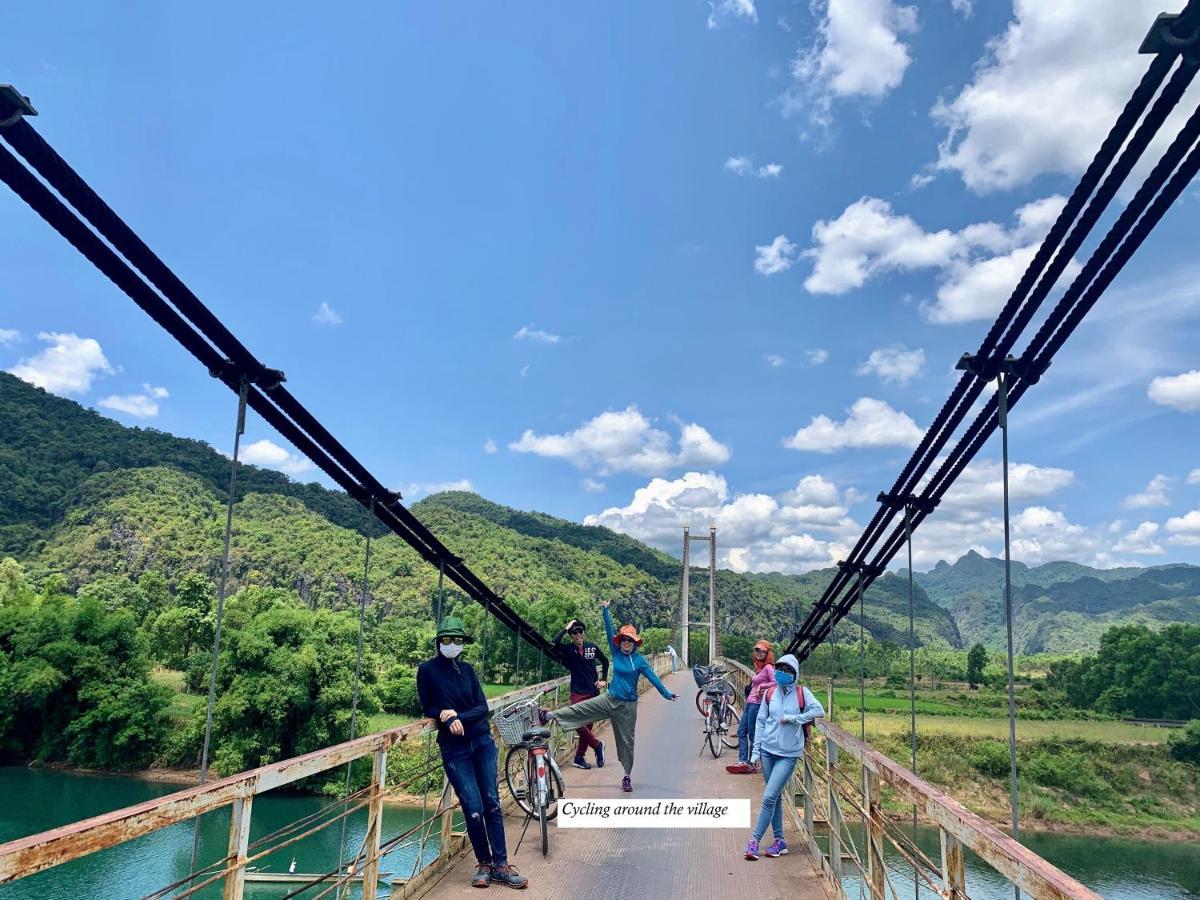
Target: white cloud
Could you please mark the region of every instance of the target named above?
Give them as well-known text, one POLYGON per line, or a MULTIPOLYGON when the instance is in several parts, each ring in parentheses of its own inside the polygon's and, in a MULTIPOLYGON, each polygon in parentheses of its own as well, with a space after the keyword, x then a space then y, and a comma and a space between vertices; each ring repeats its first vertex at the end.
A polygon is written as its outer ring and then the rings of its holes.
POLYGON ((725 20, 744 19, 757 23, 758 19, 757 12, 753 0, 709 0, 710 13, 706 23, 708 29, 717 29, 725 20))
POLYGON ((965 18, 969 18, 973 12, 973 0, 950 0, 951 5, 954 10, 959 13, 965 18))
POLYGON ((1159 525, 1151 521, 1145 521, 1118 541, 1113 547, 1113 552, 1131 553, 1141 555, 1163 555, 1165 551, 1155 538, 1159 530, 1159 525))
POLYGON ((894 383, 905 385, 920 374, 926 361, 923 349, 909 351, 902 345, 873 350, 866 361, 855 370, 858 375, 876 374, 884 383, 894 383))
POLYGON ((144 393, 127 395, 111 395, 98 401, 99 406, 128 414, 137 418, 145 419, 157 416, 159 409, 158 400, 169 398, 169 391, 165 388, 143 384, 144 393))
POLYGON ((739 176, 753 176, 761 179, 770 178, 776 178, 783 172, 783 165, 772 162, 756 168, 750 156, 735 156, 726 160, 723 167, 739 176))
POLYGON ((809 365, 816 366, 823 364, 829 360, 829 352, 824 349, 818 348, 806 351, 806 355, 809 365))
POLYGON ((776 368, 783 366, 786 362, 785 358, 777 354, 765 354, 764 358, 771 367, 776 368))
MULTIPOLYGON (((939 150, 938 168, 958 172, 969 187, 979 192, 1015 187, 1045 173, 1080 174, 1090 161, 1146 68, 1146 58, 1136 50, 1163 5, 1159 0, 1014 0, 1014 17, 1004 33, 989 42, 987 53, 976 66, 974 78, 954 99, 937 103, 933 118, 948 130, 939 150)), ((1146 154, 1149 160, 1157 159, 1166 141, 1176 134, 1187 110, 1195 106, 1185 100, 1146 154)))
POLYGON ((754 265, 756 272, 767 276, 786 271, 795 262, 797 247, 785 235, 780 234, 768 245, 756 245, 756 257, 754 265))
POLYGON ((684 525, 690 525, 694 531, 713 523, 718 528, 718 564, 739 571, 770 571, 801 572, 827 566, 844 557, 860 526, 848 516, 848 497, 824 476, 810 475, 800 480, 794 489, 773 496, 759 493, 733 494, 721 475, 691 471, 673 481, 659 478, 636 490, 629 506, 609 508, 584 520, 586 525, 603 525, 678 555, 684 525))
POLYGON ((531 324, 527 326, 522 326, 513 336, 513 340, 526 340, 537 343, 556 344, 560 342, 561 336, 542 330, 535 329, 531 324))
POLYGON ((1168 491, 1174 480, 1166 475, 1158 474, 1151 479, 1144 491, 1125 497, 1121 505, 1130 509, 1170 505, 1168 491))
POLYGON ((606 483, 589 477, 582 480, 581 485, 586 492, 593 493, 600 493, 606 491, 606 483))
POLYGON ((483 445, 483 451, 487 454, 494 454, 498 452, 498 448, 496 443, 492 438, 488 438, 483 445))
MULTIPOLYGON (((975 461, 967 466, 946 493, 938 509, 965 521, 975 518, 975 514, 999 509, 1003 499, 1002 463, 994 461, 975 461)), ((1074 483, 1075 475, 1071 470, 1053 467, 1043 467, 1028 463, 1009 463, 1009 482, 1010 502, 1016 504, 1045 498, 1074 483)), ((931 472, 941 465, 944 460, 939 459, 931 472)))
POLYGON ((654 474, 681 467, 720 465, 729 459, 731 452, 703 427, 694 423, 682 424, 677 448, 672 448, 672 438, 667 432, 653 427, 650 421, 632 404, 623 411, 605 411, 573 431, 562 434, 537 435, 533 430, 525 430, 520 439, 509 444, 510 450, 552 458, 565 459, 580 469, 594 470, 603 475, 621 471, 654 474))
POLYGON ((1200 546, 1200 509, 1191 511, 1180 517, 1170 517, 1166 523, 1166 529, 1171 535, 1169 542, 1177 545, 1200 546))
POLYGON ((1194 412, 1200 410, 1200 369, 1173 376, 1162 376, 1154 378, 1148 388, 1148 398, 1158 404, 1168 406, 1184 412, 1194 412))
POLYGON ((519 370, 519 375, 522 379, 527 376, 530 370, 530 364, 526 364, 519 370))
POLYGON ((791 449, 828 453, 848 447, 881 447, 890 446, 913 447, 919 442, 923 432, 907 414, 893 409, 887 402, 865 397, 857 400, 850 409, 848 418, 842 422, 836 422, 824 415, 815 416, 809 424, 781 441, 782 445, 791 449))
POLYGON ((307 459, 297 454, 292 453, 268 439, 262 439, 242 447, 239 453, 241 462, 281 471, 290 475, 298 475, 313 469, 312 463, 307 459))
MULTIPOLYGON (((896 214, 888 201, 866 196, 848 206, 835 220, 819 220, 812 228, 814 246, 802 254, 815 260, 813 270, 804 283, 805 289, 814 294, 841 294, 862 287, 869 278, 888 273, 933 269, 940 273, 936 301, 922 305, 926 317, 939 325, 993 317, 1004 304, 1066 200, 1054 195, 1021 206, 1015 213, 1015 224, 1008 228, 992 222, 975 223, 960 230, 928 232, 909 216, 896 214)), ((1079 270, 1072 264, 1067 275, 1079 270)))
POLYGON ((407 499, 414 499, 418 497, 449 491, 459 491, 474 492, 474 487, 469 479, 461 479, 456 481, 438 482, 413 482, 401 487, 401 495, 407 499))
POLYGON ((792 64, 793 87, 781 99, 785 116, 804 109, 817 124, 829 125, 831 107, 836 99, 850 97, 882 98, 899 85, 912 59, 907 45, 899 37, 917 30, 916 6, 901 6, 890 0, 813 0, 812 10, 819 18, 816 42, 799 50, 792 64))
POLYGON ((38 354, 22 360, 8 372, 12 375, 54 394, 83 394, 90 390, 95 376, 103 374, 111 374, 115 371, 106 358, 98 342, 91 338, 82 338, 72 333, 44 333, 38 333, 38 339, 51 345, 38 354))
POLYGON ((323 301, 318 308, 311 319, 318 324, 334 326, 343 324, 343 317, 331 307, 328 303, 323 301))
POLYGON ((1200 484, 1200 468, 1192 470, 1187 477, 1187 483, 1190 485, 1196 485, 1200 484))
POLYGON ((10 347, 21 341, 23 337, 20 331, 13 329, 4 329, 0 328, 0 346, 10 347))

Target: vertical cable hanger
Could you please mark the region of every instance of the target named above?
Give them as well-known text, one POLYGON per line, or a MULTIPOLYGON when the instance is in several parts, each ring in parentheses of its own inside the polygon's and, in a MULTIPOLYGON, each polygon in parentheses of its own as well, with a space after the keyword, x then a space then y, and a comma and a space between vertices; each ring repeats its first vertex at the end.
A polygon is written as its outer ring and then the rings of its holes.
MULTIPOLYGON (((249 379, 242 373, 240 380, 233 451, 231 461, 224 536, 222 564, 218 590, 216 615, 201 758, 200 784, 206 783, 209 764, 213 715, 225 600, 230 566, 230 553, 233 513, 236 500, 236 481, 241 438, 244 434, 249 386, 249 379)), ((199 846, 199 833, 201 817, 197 816, 194 821, 189 873, 194 872, 199 846)), ((213 372, 214 377, 219 377, 219 373, 213 372)))

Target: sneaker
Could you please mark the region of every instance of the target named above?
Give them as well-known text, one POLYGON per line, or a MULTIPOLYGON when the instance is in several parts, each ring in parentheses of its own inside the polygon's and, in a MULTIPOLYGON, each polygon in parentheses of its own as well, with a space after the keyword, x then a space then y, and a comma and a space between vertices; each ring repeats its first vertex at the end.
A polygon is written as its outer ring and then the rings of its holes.
POLYGON ((554 716, 552 711, 545 709, 539 708, 538 713, 539 723, 544 726, 553 720, 554 716))
POLYGON ((630 776, 627 775, 623 777, 621 784, 621 790, 624 792, 632 792, 632 788, 630 776))
POLYGON ((573 761, 573 766, 580 769, 588 770, 592 768, 592 765, 588 763, 582 755, 577 755, 573 761))
POLYGON ((744 859, 752 861, 759 859, 759 841, 751 839, 747 843, 744 854, 744 859))
POLYGON ((489 864, 478 864, 474 876, 471 883, 473 887, 480 888, 487 888, 490 883, 492 871, 492 866, 489 864))
POLYGON ((731 774, 752 774, 754 770, 749 763, 744 762, 740 762, 735 765, 726 766, 726 771, 731 774))
POLYGON ((528 885, 528 879, 520 874, 515 867, 508 865, 492 867, 491 872, 490 879, 492 883, 497 883, 506 885, 515 889, 525 889, 528 885))
POLYGON ((775 858, 788 854, 788 847, 782 838, 775 838, 772 844, 765 851, 766 857, 775 858))
POLYGON ((595 750, 596 767, 603 768, 605 764, 604 752, 605 746, 605 742, 601 740, 595 750))

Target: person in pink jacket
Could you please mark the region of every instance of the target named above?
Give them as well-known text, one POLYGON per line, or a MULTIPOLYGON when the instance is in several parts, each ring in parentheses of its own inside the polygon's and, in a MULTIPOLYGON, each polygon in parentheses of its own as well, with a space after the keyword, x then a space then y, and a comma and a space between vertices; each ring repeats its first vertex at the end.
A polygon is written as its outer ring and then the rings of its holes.
POLYGON ((756 720, 763 692, 770 685, 774 683, 774 658, 771 644, 765 640, 760 640, 754 646, 752 654, 755 673, 752 678, 744 712, 738 724, 739 760, 737 764, 725 767, 730 774, 752 774, 758 772, 758 766, 750 764, 750 756, 754 741, 756 720))

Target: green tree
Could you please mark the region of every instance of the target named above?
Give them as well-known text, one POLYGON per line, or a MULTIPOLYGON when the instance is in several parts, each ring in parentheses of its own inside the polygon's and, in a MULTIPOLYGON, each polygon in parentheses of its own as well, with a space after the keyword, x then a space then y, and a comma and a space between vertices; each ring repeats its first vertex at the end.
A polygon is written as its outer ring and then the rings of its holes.
POLYGON ((971 688, 977 688, 983 680, 984 670, 987 663, 987 652, 982 644, 976 643, 967 654, 966 677, 968 683, 971 688))

